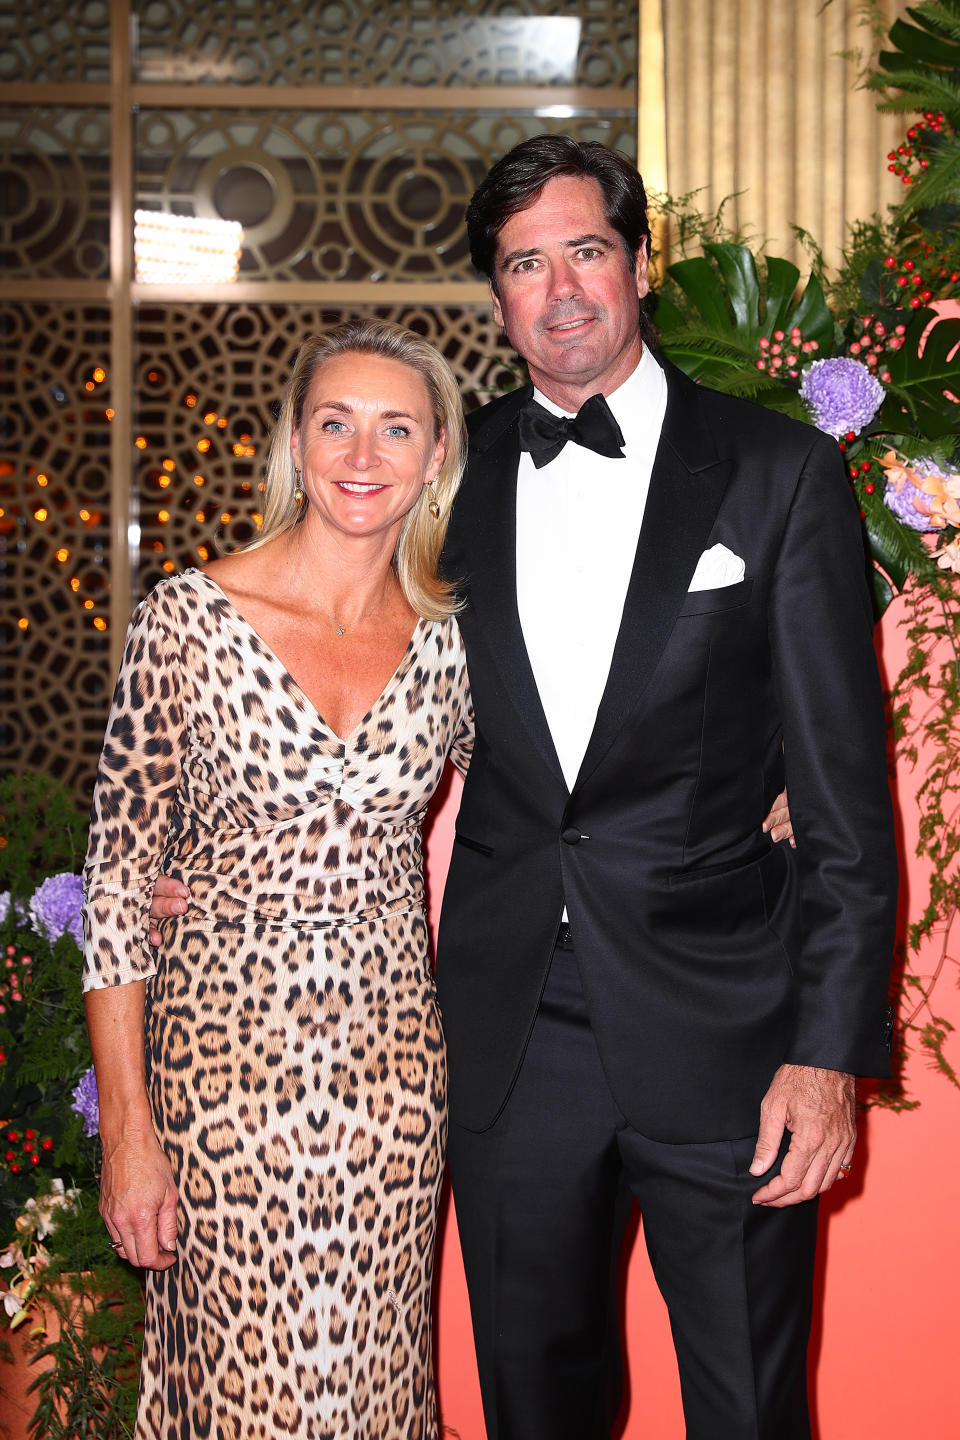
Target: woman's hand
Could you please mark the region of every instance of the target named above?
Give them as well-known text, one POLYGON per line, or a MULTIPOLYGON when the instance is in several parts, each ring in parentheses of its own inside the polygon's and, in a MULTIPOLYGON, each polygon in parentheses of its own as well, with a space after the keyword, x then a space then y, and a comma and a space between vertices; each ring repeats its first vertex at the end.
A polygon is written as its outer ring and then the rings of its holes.
POLYGON ((768 815, 763 823, 762 829, 764 833, 769 833, 773 842, 780 842, 786 839, 792 848, 796 849, 796 844, 788 806, 787 792, 785 788, 775 800, 768 815))
POLYGON ((178 1191, 173 1171, 156 1135, 145 1079, 144 1054, 144 1023, 145 981, 138 981, 87 991, 85 1003, 99 1095, 99 1125, 103 1151, 100 1210, 116 1253, 138 1266, 160 1270, 169 1268, 176 1260, 178 1191))
POLYGON ((114 1143, 104 1144, 99 1208, 116 1252, 135 1266, 164 1271, 176 1262, 178 1192, 171 1166, 151 1127, 148 1131, 137 1130, 114 1143))

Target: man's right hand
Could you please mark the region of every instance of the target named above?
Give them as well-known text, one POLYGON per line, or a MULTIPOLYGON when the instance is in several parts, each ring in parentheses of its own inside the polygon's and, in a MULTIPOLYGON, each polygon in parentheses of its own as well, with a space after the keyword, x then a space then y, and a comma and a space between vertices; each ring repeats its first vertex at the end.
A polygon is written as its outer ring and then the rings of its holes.
POLYGON ((161 874, 156 881, 149 913, 151 925, 148 934, 149 945, 156 947, 162 943, 162 935, 157 927, 160 920, 186 913, 190 898, 189 888, 183 883, 165 875, 161 874))

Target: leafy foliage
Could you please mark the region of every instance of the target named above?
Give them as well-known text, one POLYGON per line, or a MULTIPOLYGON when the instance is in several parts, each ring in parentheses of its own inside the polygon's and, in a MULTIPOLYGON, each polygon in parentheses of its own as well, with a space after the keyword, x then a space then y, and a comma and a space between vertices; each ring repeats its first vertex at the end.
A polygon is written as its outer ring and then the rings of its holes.
POLYGON ((911 23, 898 18, 887 35, 891 48, 879 52, 878 68, 867 77, 866 84, 883 97, 878 107, 888 111, 929 113, 943 116, 942 130, 925 132, 921 147, 926 164, 922 174, 911 185, 901 208, 907 217, 958 196, 960 185, 960 0, 932 0, 907 10, 911 23))
MULTIPOLYGON (((39 1250, 31 1250, 27 1322, 19 1331, 33 1351, 53 1358, 53 1366, 41 1372, 31 1388, 37 1406, 30 1426, 33 1440, 86 1436, 114 1440, 133 1435, 144 1297, 139 1277, 114 1255, 98 1211, 99 1141, 84 1135, 81 1117, 71 1109, 71 1091, 91 1062, 83 1008, 79 946, 68 932, 52 943, 32 927, 27 911, 28 898, 47 874, 79 870, 85 847, 85 818, 78 814, 66 789, 49 775, 29 774, 0 782, 0 887, 11 890, 12 902, 0 927, 0 953, 14 964, 18 988, 5 984, 0 1020, 0 1251, 20 1232, 13 1225, 27 1200, 50 1191, 54 1174, 79 1193, 74 1206, 61 1207, 39 1250), (47 1335, 35 1322, 46 1315, 56 1319, 47 1335), (30 967, 21 963, 29 951, 30 967)), ((21 1278, 16 1269, 6 1279, 21 1278)))
POLYGON ((23 895, 31 893, 40 877, 66 870, 79 870, 85 852, 87 817, 78 811, 68 789, 45 772, 6 776, 0 783, 0 889, 23 895))
MULTIPOLYGON (((914 584, 907 589, 909 654, 907 663, 893 688, 892 724, 898 759, 915 767, 922 762, 924 774, 917 792, 920 820, 917 852, 930 866, 929 890, 924 911, 908 928, 900 985, 900 1036, 911 1036, 949 1082, 960 1090, 960 1077, 945 1050, 954 1026, 934 1008, 936 986, 946 977, 960 978, 957 957, 950 951, 960 904, 960 607, 954 583, 938 575, 924 585, 914 584), (934 941, 934 965, 931 973, 919 974, 913 960, 934 941)), ((898 1083, 880 1092, 880 1103, 904 1109, 903 1063, 906 1046, 900 1046, 898 1083)))
POLYGON ((775 257, 756 257, 747 246, 727 241, 703 241, 703 255, 681 259, 668 267, 655 316, 666 355, 689 375, 725 392, 743 396, 799 416, 801 412, 795 387, 758 367, 761 338, 771 342, 776 331, 798 328, 806 340, 816 341, 822 355, 833 352, 834 326, 819 278, 813 274, 797 299, 800 270, 791 262, 775 257))

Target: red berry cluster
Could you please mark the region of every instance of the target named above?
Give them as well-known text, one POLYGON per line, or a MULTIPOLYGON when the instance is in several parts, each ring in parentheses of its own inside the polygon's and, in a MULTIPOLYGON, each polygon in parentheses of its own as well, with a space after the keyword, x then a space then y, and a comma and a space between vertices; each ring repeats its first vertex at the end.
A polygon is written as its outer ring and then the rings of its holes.
POLYGON ((5 1152, 3 1157, 11 1173, 18 1174, 27 1166, 37 1166, 41 1163, 42 1153, 51 1151, 55 1143, 50 1136, 38 1137, 36 1129, 28 1128, 21 1133, 15 1130, 6 1131, 5 1138, 9 1147, 5 1152))
POLYGON ((929 167, 929 159, 925 153, 926 146, 925 142, 927 133, 942 133, 945 121, 944 113, 928 111, 923 113, 923 118, 914 123, 907 132, 905 141, 894 150, 888 152, 888 170, 901 178, 903 185, 911 185, 919 176, 911 171, 914 166, 922 172, 929 167))
POLYGON ((783 370, 791 378, 798 378, 800 372, 801 356, 811 354, 819 349, 819 343, 815 340, 804 340, 799 327, 793 327, 789 333, 779 329, 773 332, 772 342, 767 336, 760 337, 758 344, 762 356, 755 362, 757 369, 776 376, 783 370))
POLYGON ((927 273, 918 268, 918 260, 909 255, 902 257, 887 255, 884 260, 884 266, 889 271, 899 270, 894 283, 901 293, 895 300, 903 308, 908 303, 911 308, 917 309, 935 299, 934 289, 941 290, 946 289, 960 281, 960 271, 948 269, 947 256, 943 253, 938 260, 933 259, 933 246, 925 241, 913 248, 920 258, 919 263, 927 267, 927 273))
POLYGON ((9 1004, 18 1003, 23 1000, 23 992, 29 980, 32 957, 28 954, 18 954, 17 949, 14 945, 10 944, 5 947, 3 962, 0 966, 0 1014, 5 1013, 9 1004))
POLYGON ((895 351, 903 346, 906 329, 905 324, 898 324, 890 332, 881 320, 868 315, 856 318, 853 323, 853 339, 847 344, 847 353, 867 365, 871 373, 878 374, 881 381, 888 383, 891 379, 891 374, 886 368, 880 369, 881 359, 886 351, 895 351))
MULTIPOLYGON (((869 477, 872 467, 870 459, 865 459, 858 464, 851 464, 849 467, 849 473, 851 480, 855 480, 859 477, 869 477)), ((872 495, 875 490, 875 486, 871 478, 865 478, 863 488, 865 494, 872 495)))

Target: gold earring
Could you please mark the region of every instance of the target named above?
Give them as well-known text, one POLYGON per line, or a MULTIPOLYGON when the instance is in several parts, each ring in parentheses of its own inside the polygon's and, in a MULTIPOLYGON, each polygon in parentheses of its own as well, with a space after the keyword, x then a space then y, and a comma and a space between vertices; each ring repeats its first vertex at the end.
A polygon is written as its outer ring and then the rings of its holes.
POLYGON ((305 499, 305 493, 301 484, 301 471, 299 467, 295 467, 295 484, 294 499, 298 508, 302 507, 305 499))
POLYGON ((429 512, 435 521, 440 518, 440 507, 432 483, 428 482, 424 487, 428 497, 428 506, 429 512))

